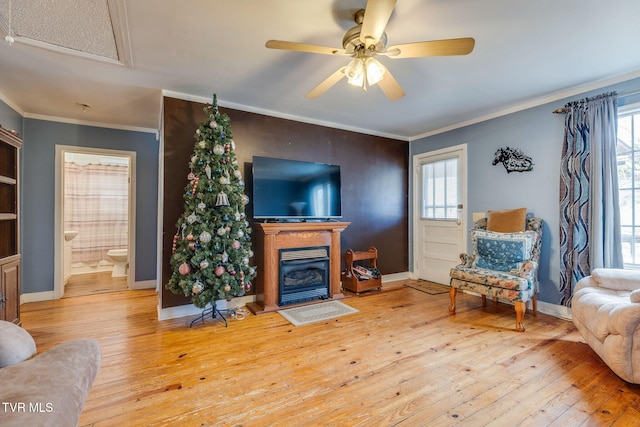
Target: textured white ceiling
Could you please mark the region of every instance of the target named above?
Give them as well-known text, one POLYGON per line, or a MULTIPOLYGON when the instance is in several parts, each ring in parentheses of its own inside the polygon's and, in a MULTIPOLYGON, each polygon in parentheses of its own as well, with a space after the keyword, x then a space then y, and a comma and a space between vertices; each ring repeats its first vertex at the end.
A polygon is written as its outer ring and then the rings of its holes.
MULTIPOLYGON (((215 91, 223 106, 401 139, 411 139, 516 109, 640 75, 639 26, 640 1, 562 0, 513 1, 509 0, 399 0, 387 27, 389 44, 474 36, 477 45, 469 56, 404 59, 380 58, 408 94, 397 102, 389 102, 376 86, 365 92, 341 81, 318 99, 306 99, 304 95, 349 60, 345 58, 265 49, 265 40, 276 39, 340 47, 343 35, 353 24, 353 13, 366 5, 366 0, 188 0, 111 0, 106 1, 38 0, 13 0, 13 4, 42 4, 42 10, 52 7, 54 12, 24 13, 24 19, 33 21, 23 27, 51 31, 37 37, 51 41, 56 37, 77 39, 78 20, 89 23, 90 39, 106 32, 105 7, 119 23, 112 33, 115 42, 127 47, 112 64, 52 51, 17 41, 13 46, 0 42, 0 97, 28 117, 57 117, 65 120, 127 127, 158 128, 163 90, 187 99, 208 100, 215 91), (78 103, 87 103, 93 107, 83 112, 78 103), (83 15, 70 22, 71 15, 83 15)), ((114 52, 95 47, 114 43, 113 41, 86 41, 90 47, 73 47, 112 57, 114 52)), ((3 17, 9 0, 0 0, 0 13, 3 17)))
POLYGON ((81 1, 73 0, 31 0, 27 1, 13 0, 0 0, 0 12, 3 22, 3 29, 8 33, 10 21, 12 36, 34 42, 41 43, 45 46, 64 48, 118 61, 119 59, 108 3, 106 0, 85 0, 81 1))

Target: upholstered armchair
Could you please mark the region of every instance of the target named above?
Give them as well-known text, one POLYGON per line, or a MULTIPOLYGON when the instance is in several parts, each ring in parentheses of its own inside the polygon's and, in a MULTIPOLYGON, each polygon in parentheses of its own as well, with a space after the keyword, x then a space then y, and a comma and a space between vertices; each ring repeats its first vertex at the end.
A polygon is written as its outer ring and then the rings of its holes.
POLYGON ((471 231, 473 254, 460 254, 461 263, 450 270, 450 302, 449 313, 454 316, 456 308, 456 297, 458 289, 479 293, 482 297, 482 305, 486 307, 486 296, 493 297, 496 301, 501 298, 513 302, 516 315, 516 331, 521 332, 525 330, 523 321, 527 301, 532 300, 532 310, 535 315, 537 310, 538 278, 538 268, 540 257, 543 223, 541 218, 523 216, 524 231, 510 232, 487 231, 487 217, 477 221, 471 231))
POLYGON ((640 384, 640 271, 617 269, 598 268, 593 270, 590 275, 580 280, 575 287, 571 305, 573 322, 587 343, 598 355, 619 377, 631 383, 640 384))

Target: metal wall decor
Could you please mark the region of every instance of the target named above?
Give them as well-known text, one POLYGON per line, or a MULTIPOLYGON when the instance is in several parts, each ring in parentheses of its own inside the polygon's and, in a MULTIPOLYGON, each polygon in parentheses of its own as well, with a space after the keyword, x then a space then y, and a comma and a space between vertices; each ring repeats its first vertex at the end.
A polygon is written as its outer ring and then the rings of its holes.
POLYGON ((532 171, 534 164, 531 157, 524 155, 521 150, 508 147, 500 148, 496 151, 492 165, 497 165, 498 163, 502 163, 507 172, 510 173, 515 171, 520 172, 532 171))

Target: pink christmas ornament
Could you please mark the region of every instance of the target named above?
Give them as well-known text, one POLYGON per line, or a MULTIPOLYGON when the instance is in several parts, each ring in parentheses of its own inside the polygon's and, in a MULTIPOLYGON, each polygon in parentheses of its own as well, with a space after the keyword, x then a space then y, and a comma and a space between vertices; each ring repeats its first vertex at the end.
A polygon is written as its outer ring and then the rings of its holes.
POLYGON ((183 275, 185 275, 189 274, 191 270, 191 266, 187 263, 184 263, 179 266, 179 273, 183 275))
POLYGON ((219 277, 223 275, 225 271, 225 267, 223 266, 217 266, 215 270, 215 275, 219 277))

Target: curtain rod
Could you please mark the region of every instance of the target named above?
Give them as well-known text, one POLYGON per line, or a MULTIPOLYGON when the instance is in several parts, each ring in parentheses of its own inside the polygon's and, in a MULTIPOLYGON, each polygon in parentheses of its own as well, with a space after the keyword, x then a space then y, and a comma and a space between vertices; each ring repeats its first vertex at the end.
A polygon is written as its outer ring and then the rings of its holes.
MULTIPOLYGON (((635 90, 627 92, 617 95, 618 98, 621 98, 633 95, 640 93, 640 89, 636 90, 635 90)), ((559 108, 553 111, 554 114, 564 114, 565 112, 564 106, 563 108, 559 108)))

